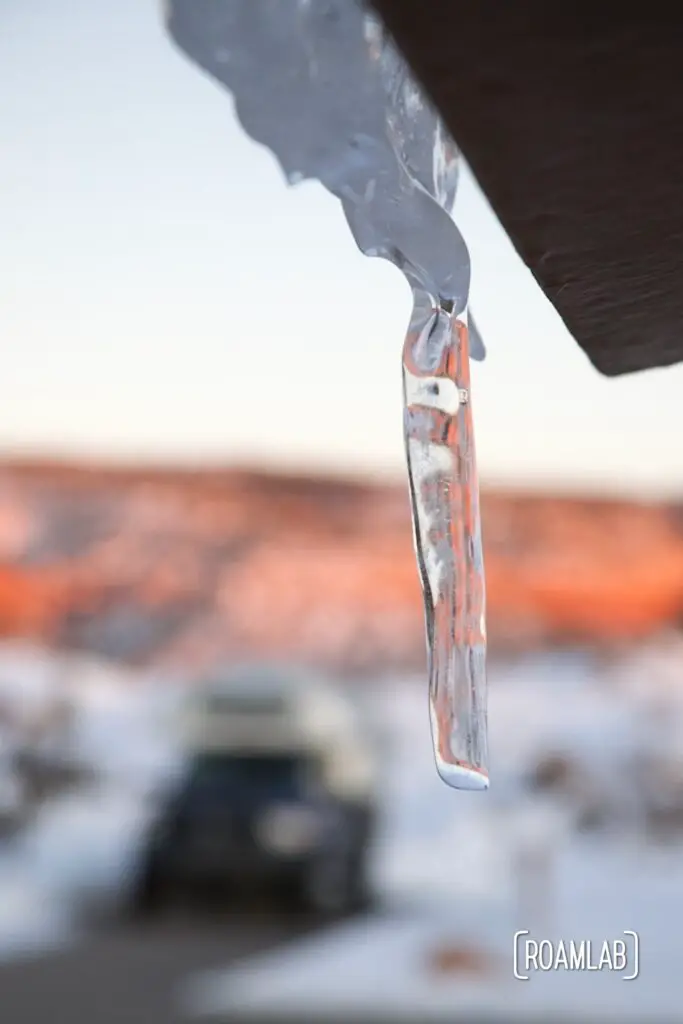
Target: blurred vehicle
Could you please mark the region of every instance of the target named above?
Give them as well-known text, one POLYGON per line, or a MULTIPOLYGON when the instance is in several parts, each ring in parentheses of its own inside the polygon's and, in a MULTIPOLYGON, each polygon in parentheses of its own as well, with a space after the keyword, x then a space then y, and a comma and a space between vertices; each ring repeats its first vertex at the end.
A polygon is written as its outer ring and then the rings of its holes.
POLYGON ((14 765, 13 760, 0 746, 0 840, 14 835, 24 823, 26 812, 26 805, 25 794, 21 779, 14 765))
POLYGON ((280 667, 251 665, 230 669, 204 682, 188 701, 181 722, 185 760, 180 776, 163 799, 149 831, 135 892, 135 907, 146 912, 160 908, 180 889, 214 891, 251 885, 283 895, 292 906, 319 912, 341 913, 365 904, 369 900, 368 861, 376 817, 374 745, 352 703, 343 692, 314 676, 280 667))

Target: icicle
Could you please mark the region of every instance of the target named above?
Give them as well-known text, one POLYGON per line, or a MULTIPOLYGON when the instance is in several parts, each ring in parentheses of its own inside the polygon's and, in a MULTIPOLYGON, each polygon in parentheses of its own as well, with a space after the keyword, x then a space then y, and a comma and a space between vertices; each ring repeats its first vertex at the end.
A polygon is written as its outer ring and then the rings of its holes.
POLYGON ((484 584, 469 375, 470 343, 475 357, 483 358, 483 346, 468 312, 470 264, 467 248, 451 216, 458 181, 459 155, 456 147, 377 20, 354 0, 215 0, 210 6, 191 0, 165 0, 166 23, 179 45, 234 93, 236 112, 247 133, 274 151, 290 184, 314 177, 340 199, 355 240, 363 253, 388 259, 403 271, 414 292, 413 316, 403 351, 405 426, 416 551, 424 594, 428 646, 430 710, 436 760, 441 777, 456 788, 481 789, 488 787, 487 767, 484 584))

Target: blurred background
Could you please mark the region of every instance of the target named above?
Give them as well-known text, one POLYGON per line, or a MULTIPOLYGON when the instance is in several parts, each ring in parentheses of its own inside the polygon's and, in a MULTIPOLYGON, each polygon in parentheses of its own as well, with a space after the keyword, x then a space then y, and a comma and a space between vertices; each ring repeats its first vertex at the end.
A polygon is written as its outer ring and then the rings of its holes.
POLYGON ((0 404, 0 991, 8 1024, 36 1023, 59 1004, 74 1023, 181 1020, 210 1009, 225 1021, 289 1013, 292 1019, 425 1019, 454 1020, 481 1005, 507 1019, 538 1001, 579 1016, 624 1005, 616 976, 546 974, 525 986, 512 981, 512 935, 518 927, 575 940, 617 938, 627 928, 642 935, 642 978, 627 990, 631 1009, 654 1019, 676 1005, 678 915, 683 906, 683 684, 683 480, 677 440, 683 428, 682 367, 614 380, 598 377, 523 267, 471 177, 464 175, 455 213, 473 254, 473 304, 489 356, 473 373, 489 605, 492 790, 485 795, 449 792, 435 775, 429 734, 421 599, 412 548, 401 427, 400 351, 410 308, 410 294, 395 268, 357 253, 336 202, 313 182, 287 189, 272 156, 245 136, 233 115, 232 100, 171 46, 154 2, 0 3, 0 140, 0 335, 4 338, 0 404))

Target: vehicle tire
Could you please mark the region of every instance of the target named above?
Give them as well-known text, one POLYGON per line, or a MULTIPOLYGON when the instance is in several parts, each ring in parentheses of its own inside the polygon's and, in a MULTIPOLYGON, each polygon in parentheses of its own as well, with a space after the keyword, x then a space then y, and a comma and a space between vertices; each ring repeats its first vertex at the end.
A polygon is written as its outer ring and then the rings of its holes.
POLYGON ((369 852, 366 846, 352 852, 349 869, 350 873, 349 884, 350 890, 349 909, 357 912, 368 910, 372 904, 372 888, 369 875, 369 852))
POLYGON ((146 859, 134 885, 130 903, 131 915, 137 919, 154 917, 161 913, 167 905, 169 888, 167 875, 160 857, 151 852, 146 859))
POLYGON ((360 851, 352 850, 336 856, 321 857, 311 864, 303 880, 302 889, 303 902, 306 909, 318 915, 333 917, 339 916, 362 909, 369 903, 369 888, 367 874, 367 858, 364 850, 360 851))
POLYGON ((317 915, 334 917, 347 912, 349 902, 349 867, 347 858, 320 857, 311 865, 303 883, 302 901, 305 909, 317 915))

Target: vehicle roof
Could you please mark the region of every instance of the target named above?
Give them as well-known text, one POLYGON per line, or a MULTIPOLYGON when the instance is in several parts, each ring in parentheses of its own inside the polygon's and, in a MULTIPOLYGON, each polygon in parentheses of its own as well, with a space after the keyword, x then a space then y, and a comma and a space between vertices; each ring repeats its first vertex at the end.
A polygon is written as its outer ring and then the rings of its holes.
POLYGON ((329 685, 329 681, 307 669, 292 664, 264 661, 250 661, 217 667, 197 681, 200 694, 228 694, 243 691, 265 695, 296 691, 316 687, 329 685))

